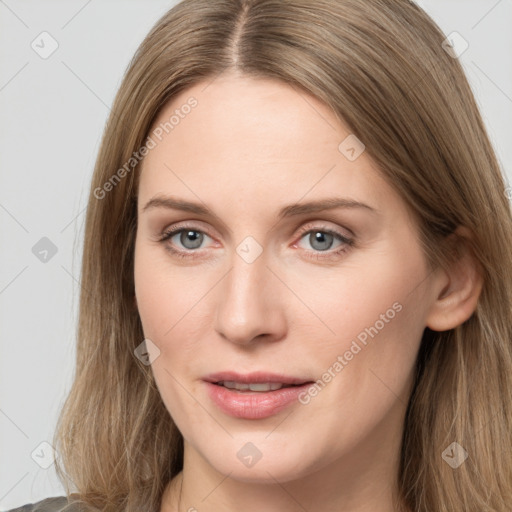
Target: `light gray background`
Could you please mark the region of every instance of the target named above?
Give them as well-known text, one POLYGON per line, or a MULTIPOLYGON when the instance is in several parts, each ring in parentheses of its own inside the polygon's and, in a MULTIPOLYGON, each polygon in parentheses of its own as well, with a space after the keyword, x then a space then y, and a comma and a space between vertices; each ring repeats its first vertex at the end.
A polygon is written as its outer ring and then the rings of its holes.
MULTIPOLYGON (((42 1, 0 0, 0 164, 0 231, 1 235, 0 288, 1 353, 0 362, 0 511, 62 493, 63 489, 55 474, 53 464, 45 470, 33 460, 51 460, 51 450, 40 442, 51 442, 58 412, 70 387, 74 362, 74 344, 84 216, 88 187, 106 118, 123 74, 138 45, 157 19, 177 2, 160 0, 42 1), (58 50, 44 60, 30 46, 44 30, 58 42, 58 50), (57 248, 56 254, 44 263, 33 254, 32 247, 43 237, 48 237, 57 248)), ((470 45, 460 58, 465 68, 508 181, 512 180, 512 0, 427 0, 419 2, 447 34, 457 30, 470 45)))

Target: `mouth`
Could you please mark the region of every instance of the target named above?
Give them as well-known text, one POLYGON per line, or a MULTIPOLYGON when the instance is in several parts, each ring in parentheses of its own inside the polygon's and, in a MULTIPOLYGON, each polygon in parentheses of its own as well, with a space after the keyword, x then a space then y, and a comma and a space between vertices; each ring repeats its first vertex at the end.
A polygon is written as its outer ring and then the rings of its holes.
POLYGON ((265 372, 255 372, 248 374, 238 374, 234 372, 223 372, 203 377, 210 399, 224 413, 237 418, 250 419, 261 419, 274 415, 297 402, 300 396, 314 381, 309 379, 265 372))
POLYGON ((260 371, 243 374, 230 371, 213 373, 203 378, 205 381, 231 389, 235 389, 239 391, 243 391, 266 392, 280 389, 286 387, 300 386, 309 383, 314 382, 310 379, 291 376, 280 373, 272 373, 260 371))
POLYGON ((283 388, 294 387, 299 386, 299 384, 287 384, 274 382, 262 383, 244 383, 232 381, 220 381, 213 384, 224 387, 231 390, 235 390, 239 392, 264 392, 275 391, 283 388))

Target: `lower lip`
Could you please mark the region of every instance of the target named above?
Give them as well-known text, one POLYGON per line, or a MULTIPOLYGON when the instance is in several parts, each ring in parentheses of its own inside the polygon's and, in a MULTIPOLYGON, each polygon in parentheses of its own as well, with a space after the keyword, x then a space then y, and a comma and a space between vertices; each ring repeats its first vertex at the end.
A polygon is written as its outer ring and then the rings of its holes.
POLYGON ((307 390, 313 383, 308 383, 303 385, 284 388, 277 390, 265 392, 240 392, 209 382, 205 382, 209 396, 216 405, 225 413, 234 417, 248 419, 260 419, 272 416, 278 413, 298 400, 299 395, 307 390))

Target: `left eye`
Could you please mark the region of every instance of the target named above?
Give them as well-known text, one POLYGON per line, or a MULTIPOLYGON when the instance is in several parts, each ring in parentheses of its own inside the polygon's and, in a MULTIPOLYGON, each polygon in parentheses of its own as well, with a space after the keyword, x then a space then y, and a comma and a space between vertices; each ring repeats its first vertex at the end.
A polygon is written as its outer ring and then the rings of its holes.
POLYGON ((311 230, 305 233, 301 238, 301 240, 306 237, 311 246, 317 251, 326 251, 332 248, 333 243, 336 238, 342 246, 343 242, 348 243, 350 241, 341 235, 341 234, 327 230, 317 230, 311 230))

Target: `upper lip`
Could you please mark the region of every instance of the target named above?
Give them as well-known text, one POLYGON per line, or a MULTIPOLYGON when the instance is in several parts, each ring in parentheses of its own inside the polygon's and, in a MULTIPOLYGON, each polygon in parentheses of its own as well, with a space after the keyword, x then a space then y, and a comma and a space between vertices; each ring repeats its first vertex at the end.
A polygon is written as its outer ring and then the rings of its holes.
POLYGON ((213 383, 223 382, 250 383, 277 383, 298 385, 310 382, 313 382, 309 379, 290 376, 282 374, 264 372, 260 371, 243 374, 231 371, 224 371, 207 375, 202 380, 213 383))

